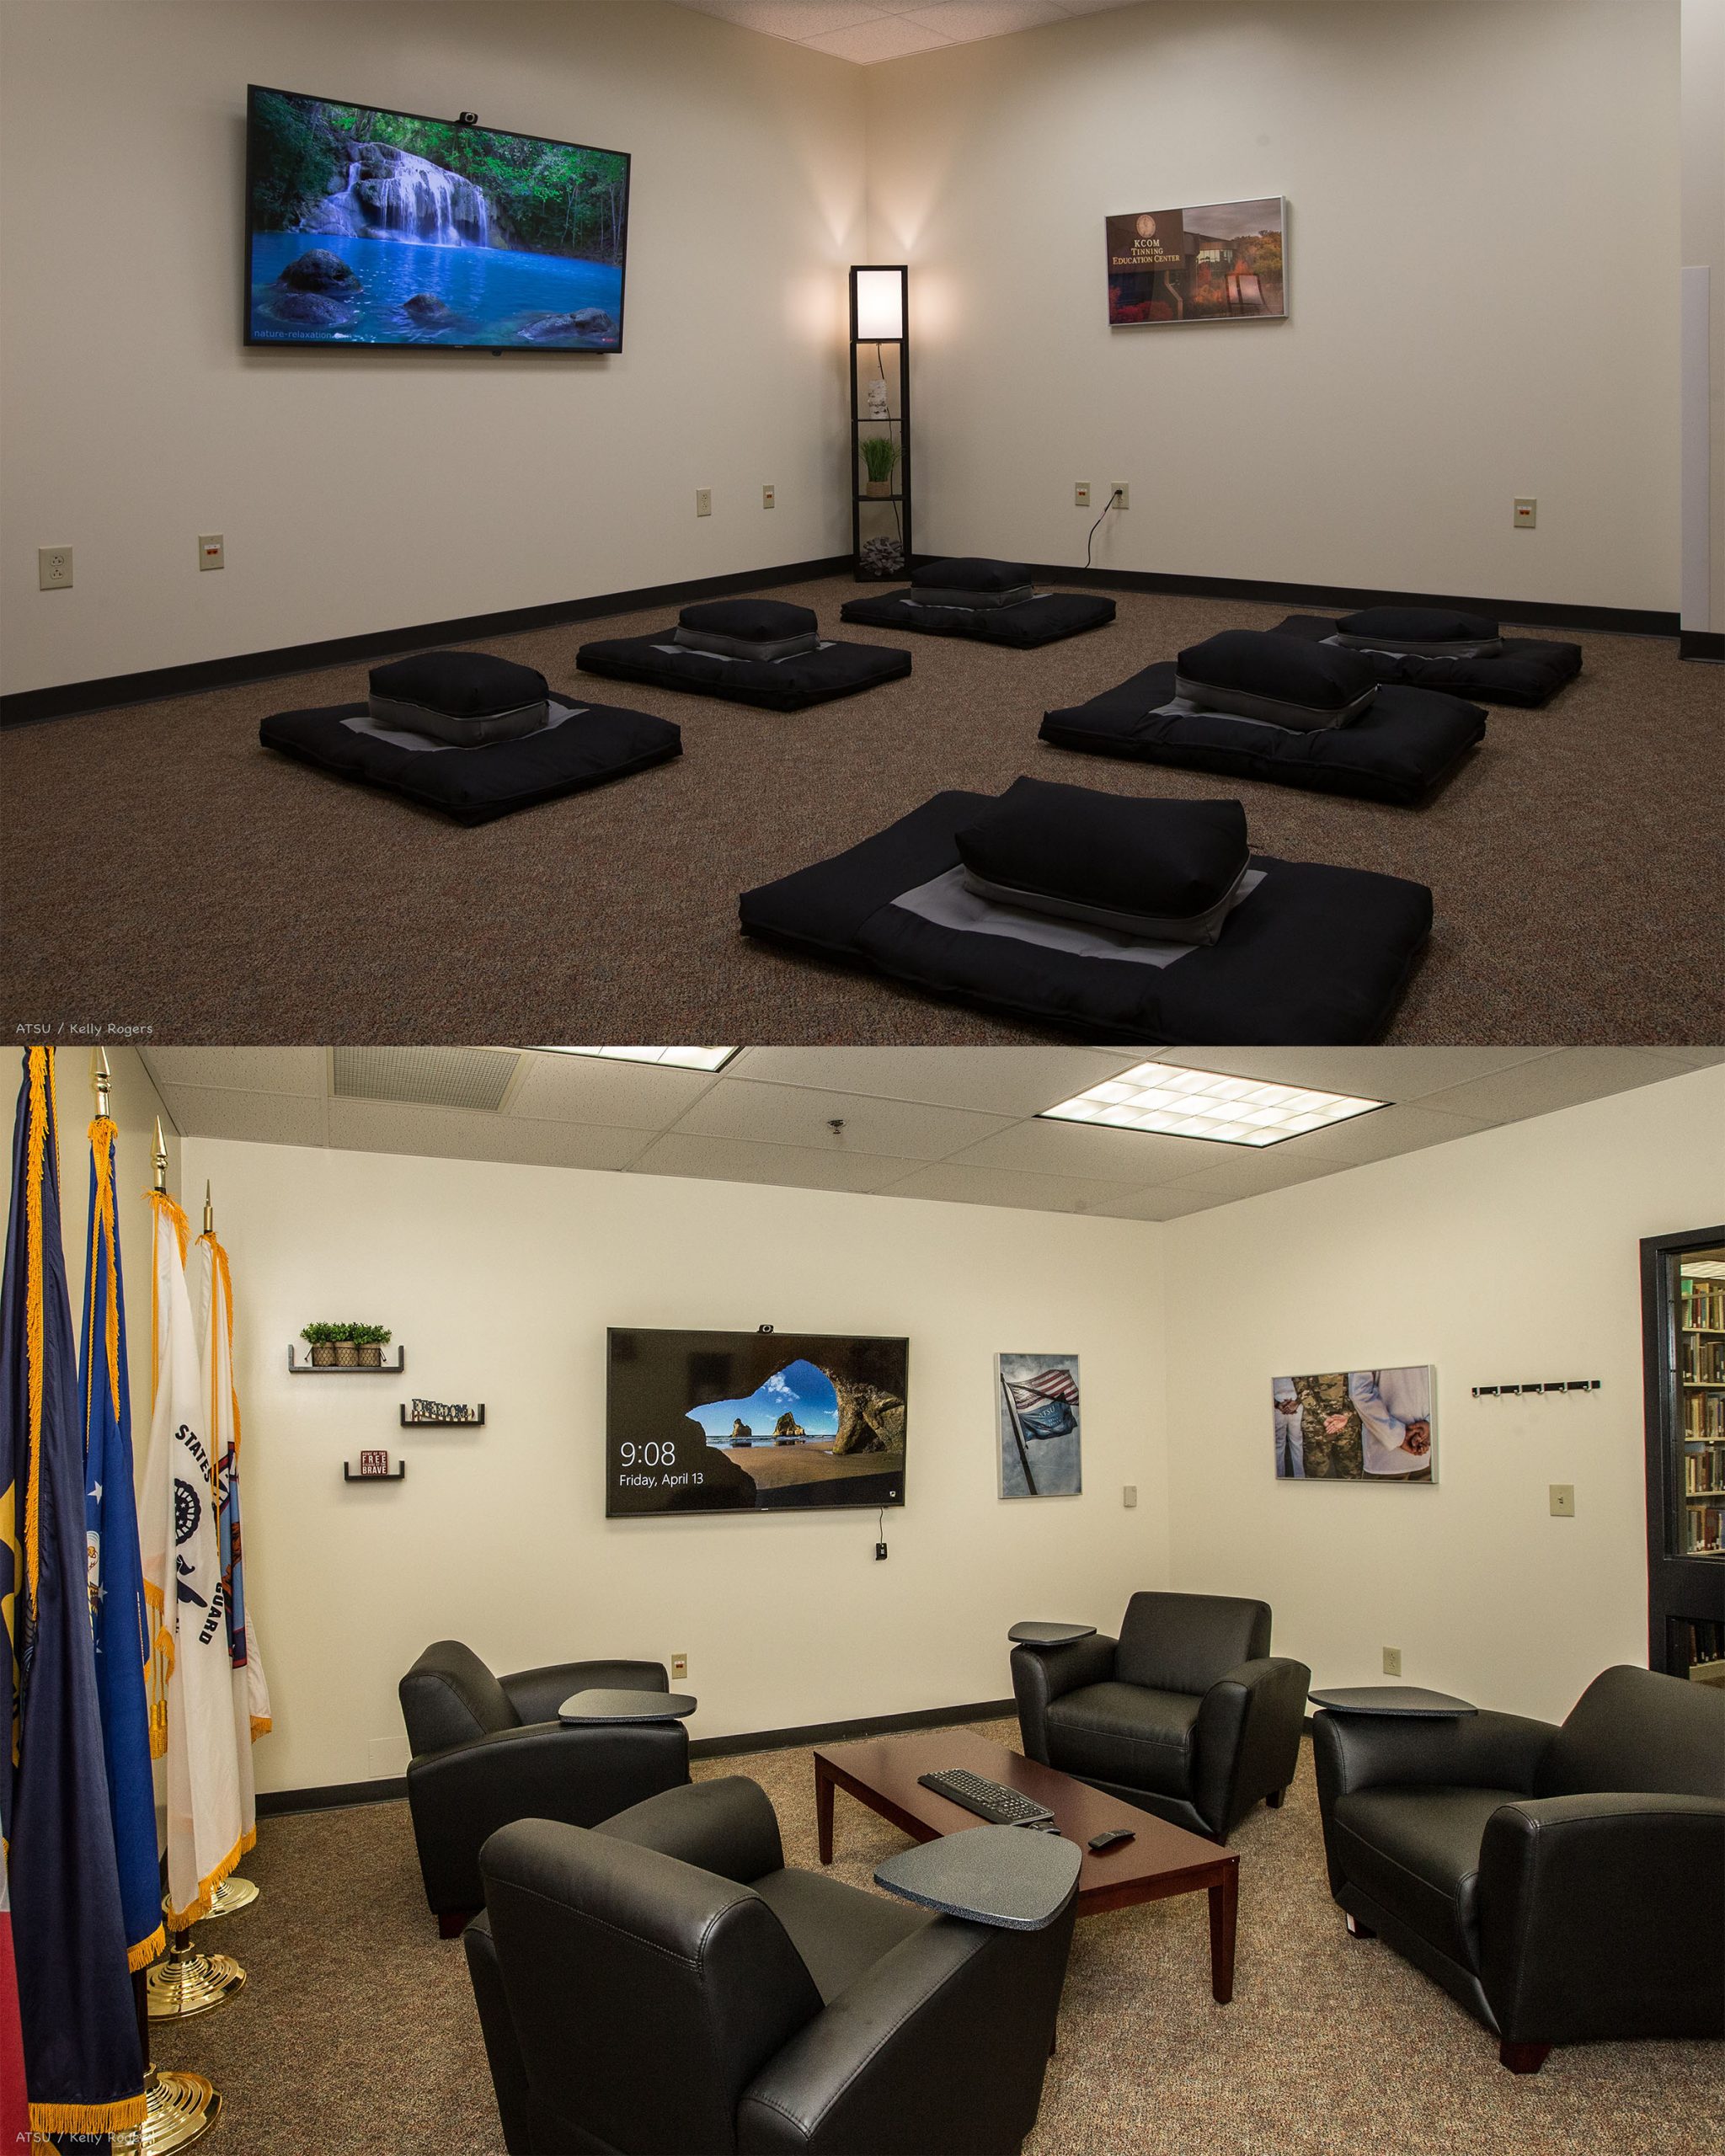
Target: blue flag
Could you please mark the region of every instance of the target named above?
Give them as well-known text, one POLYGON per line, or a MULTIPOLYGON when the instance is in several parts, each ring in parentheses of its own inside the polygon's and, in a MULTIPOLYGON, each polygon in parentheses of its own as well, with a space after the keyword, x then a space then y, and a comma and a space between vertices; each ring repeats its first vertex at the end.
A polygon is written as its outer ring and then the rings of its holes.
POLYGON ((51 1049, 26 1049, 14 1130, 11 1196, 0 1299, 0 1593, 13 1692, 12 1743, 0 1751, 0 1832, 5 1834, 30 2123, 37 2133, 105 2134, 144 2121, 143 2072, 104 1763, 83 1544, 83 1452, 61 1232, 51 1049))
POLYGON ((115 1125, 103 1117, 90 1124, 89 1238, 79 1350, 79 1386, 84 1429, 84 1513, 97 1689, 129 1967, 136 1971, 155 1959, 165 1945, 146 1689, 151 1637, 145 1609, 135 1492, 121 1258, 114 1185, 115 1125))

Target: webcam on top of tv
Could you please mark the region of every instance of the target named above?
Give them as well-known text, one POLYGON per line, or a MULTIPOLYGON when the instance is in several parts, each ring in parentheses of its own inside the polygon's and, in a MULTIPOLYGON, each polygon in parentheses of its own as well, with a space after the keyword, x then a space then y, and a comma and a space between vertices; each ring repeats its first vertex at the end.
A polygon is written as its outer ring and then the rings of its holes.
POLYGON ((476 113, 469 111, 462 111, 458 115, 455 124, 458 126, 465 127, 478 125, 478 116, 476 113))

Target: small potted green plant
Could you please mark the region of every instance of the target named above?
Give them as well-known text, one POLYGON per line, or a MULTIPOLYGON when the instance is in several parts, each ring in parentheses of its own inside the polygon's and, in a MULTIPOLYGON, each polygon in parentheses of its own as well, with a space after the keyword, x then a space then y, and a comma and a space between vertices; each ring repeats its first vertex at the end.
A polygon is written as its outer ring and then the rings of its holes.
POLYGON ((381 1368, 382 1347, 392 1340, 390 1328, 356 1321, 347 1328, 349 1337, 355 1348, 358 1364, 362 1367, 381 1368))
POLYGON ((339 1361, 339 1347, 348 1340, 350 1327, 341 1324, 314 1321, 302 1327, 301 1337, 310 1344, 312 1367, 326 1368, 336 1366, 339 1361))
POLYGON ((891 494, 894 473, 900 456, 900 446, 895 440, 886 436, 866 436, 861 440, 860 449, 868 476, 864 488, 865 494, 873 497, 886 497, 891 494))

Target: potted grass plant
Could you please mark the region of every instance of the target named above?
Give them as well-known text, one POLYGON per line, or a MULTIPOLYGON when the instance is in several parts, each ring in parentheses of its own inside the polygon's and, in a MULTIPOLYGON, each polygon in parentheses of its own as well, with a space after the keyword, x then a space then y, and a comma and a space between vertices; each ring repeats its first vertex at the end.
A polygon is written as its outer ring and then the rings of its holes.
POLYGON ((891 494, 894 473, 900 457, 900 445, 888 436, 864 436, 860 442, 860 448, 868 474, 864 492, 869 497, 886 497, 891 494))
POLYGON ((310 1346, 312 1366, 317 1368, 328 1368, 338 1365, 338 1346, 347 1338, 348 1327, 338 1323, 315 1321, 302 1326, 301 1336, 310 1346))
POLYGON ((381 1368, 382 1348, 393 1337, 389 1328, 366 1323, 355 1323, 348 1327, 349 1336, 357 1352, 357 1360, 360 1367, 381 1368))

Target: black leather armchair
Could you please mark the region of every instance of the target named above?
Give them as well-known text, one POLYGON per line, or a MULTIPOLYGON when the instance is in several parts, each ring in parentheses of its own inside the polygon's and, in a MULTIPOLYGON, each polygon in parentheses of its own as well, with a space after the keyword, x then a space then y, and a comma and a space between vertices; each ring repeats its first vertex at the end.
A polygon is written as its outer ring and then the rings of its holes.
POLYGON ((757 1784, 736 1776, 670 1791, 635 1806, 594 1831, 526 1820, 494 1833, 481 1854, 487 1906, 464 1937, 510 2156, 606 2150, 624 2156, 814 2151, 826 2156, 1012 2156, 1035 2121, 1076 1916, 1076 1892, 1045 1930, 1017 1932, 929 1913, 816 1874, 785 1869, 773 1809, 757 1784))
POLYGON ((583 1689, 669 1689, 664 1665, 643 1662, 585 1662, 536 1668, 498 1678, 470 1649, 453 1641, 429 1646, 400 1682, 398 1691, 413 1755, 407 1774, 407 1790, 427 1900, 444 1937, 455 1937, 483 1901, 478 1853, 495 1828, 526 1816, 591 1825, 644 1797, 688 1780, 686 1732, 681 1722, 565 1726, 557 1720, 558 1706, 572 1693, 583 1689))
POLYGON ((1597 1677, 1561 1726, 1501 1713, 1431 1720, 1316 1714, 1312 1733, 1331 1889, 1355 1936, 1382 1938, 1456 1998, 1500 2039, 1500 2058, 1513 2072, 1536 2072, 1553 2043, 1631 2037, 1725 2035, 1725 1695, 1710 1688, 1626 1666, 1597 1677))
POLYGON ((1271 1612, 1262 1602, 1221 1597, 1141 1592, 1131 1597, 1118 1640, 1098 1633, 1057 1647, 1015 1646, 1011 1664, 1025 1753, 1194 1832, 1223 1843, 1258 1800, 1279 1806, 1295 1771, 1310 1670, 1297 1661, 1270 1657, 1271 1612))

